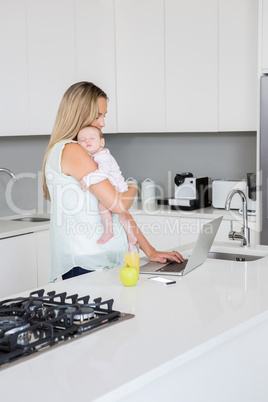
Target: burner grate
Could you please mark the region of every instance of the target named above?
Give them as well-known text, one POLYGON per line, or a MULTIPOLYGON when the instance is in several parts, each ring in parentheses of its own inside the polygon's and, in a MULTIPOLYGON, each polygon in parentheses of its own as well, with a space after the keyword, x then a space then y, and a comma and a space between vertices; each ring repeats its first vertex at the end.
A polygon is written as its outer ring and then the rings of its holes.
POLYGON ((96 298, 90 303, 90 296, 86 296, 80 297, 76 294, 68 296, 66 292, 58 293, 54 291, 45 294, 45 290, 41 289, 30 293, 29 297, 20 297, 12 299, 8 299, 0 302, 0 366, 6 363, 12 362, 23 357, 28 356, 48 347, 50 347, 92 331, 100 329, 106 325, 134 317, 133 315, 122 313, 113 309, 114 299, 104 301, 100 298, 96 298))

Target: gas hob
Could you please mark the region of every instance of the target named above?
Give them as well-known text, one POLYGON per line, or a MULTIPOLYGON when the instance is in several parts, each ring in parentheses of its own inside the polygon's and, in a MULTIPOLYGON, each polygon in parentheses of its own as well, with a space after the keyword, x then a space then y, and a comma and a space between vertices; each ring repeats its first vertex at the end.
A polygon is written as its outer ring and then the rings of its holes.
POLYGON ((6 364, 36 353, 43 349, 55 346, 71 339, 103 328, 108 325, 120 322, 134 317, 134 315, 120 312, 113 309, 114 299, 102 301, 102 298, 96 298, 91 303, 89 302, 90 296, 86 296, 80 297, 76 294, 68 296, 65 292, 57 294, 53 291, 45 294, 45 290, 41 289, 30 293, 29 297, 21 297, 0 301, 0 367, 6 364))

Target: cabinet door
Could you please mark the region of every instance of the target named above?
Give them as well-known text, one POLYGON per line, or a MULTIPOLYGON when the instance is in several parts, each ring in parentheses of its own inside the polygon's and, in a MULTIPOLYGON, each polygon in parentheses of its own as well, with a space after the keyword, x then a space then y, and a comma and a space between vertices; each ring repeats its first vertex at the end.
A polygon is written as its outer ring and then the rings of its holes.
POLYGON ((36 288, 37 286, 37 269, 36 246, 36 241, 35 234, 31 234, 23 235, 0 240, 1 269, 0 292, 0 298, 2 298, 15 294, 36 288))
POLYGON ((260 24, 262 28, 261 53, 261 61, 262 71, 264 74, 268 74, 268 0, 262 0, 260 1, 261 9, 261 19, 260 24))
MULTIPOLYGON (((170 217, 150 215, 134 215, 134 218, 142 232, 151 245, 160 251, 164 251, 180 246, 180 231, 179 220, 175 217, 170 217)), ((141 250, 140 256, 144 256, 144 254, 141 250)))
POLYGON ((185 1, 165 0, 165 46, 166 68, 166 132, 187 132, 218 131, 218 126, 218 4, 217 0, 205 0, 201 1, 191 0, 185 1))
POLYGON ((165 78, 164 55, 164 0, 115 0, 116 41, 117 91, 118 123, 118 131, 123 133, 132 132, 165 132, 165 87, 164 82, 165 78))
POLYGON ((114 5, 113 1, 101 0, 75 0, 75 7, 76 43, 76 53, 77 81, 88 81, 92 82, 101 88, 107 93, 109 99, 106 126, 103 130, 104 133, 117 133, 116 92, 115 50, 114 19, 114 5))
POLYGON ((49 266, 49 257, 50 253, 49 248, 49 230, 45 230, 45 231, 36 232, 37 256, 37 283, 38 287, 48 284, 49 266))
POLYGON ((25 5, 24 1, 18 0, 1 0, 0 5, 0 52, 1 56, 0 71, 0 135, 25 135, 29 134, 29 116, 28 93, 28 76, 27 53, 26 23, 25 10, 25 5))
POLYGON ((258 2, 255 0, 219 0, 219 131, 253 131, 257 130, 257 88, 258 84, 257 75, 257 68, 258 56, 257 52, 258 30, 258 2))
POLYGON ((198 235, 202 228, 203 224, 208 222, 211 221, 206 219, 190 218, 179 218, 180 234, 180 245, 188 244, 193 243, 197 240, 198 235))
MULTIPOLYGON (((180 233, 180 245, 185 244, 191 243, 196 241, 203 224, 210 222, 213 218, 212 216, 211 219, 181 218, 179 219, 180 233)), ((231 243, 233 241, 228 239, 228 235, 231 230, 236 231, 240 233, 243 222, 241 216, 241 220, 223 220, 219 228, 214 241, 217 242, 231 243)), ((257 235, 256 226, 255 222, 249 222, 250 234, 250 244, 257 244, 257 235)), ((239 240, 235 241, 239 247, 239 240)))
POLYGON ((76 79, 75 68, 75 38, 74 15, 74 0, 26 0, 27 15, 29 77, 30 126, 30 134, 50 134, 52 130, 61 98, 70 85, 74 83, 76 79))

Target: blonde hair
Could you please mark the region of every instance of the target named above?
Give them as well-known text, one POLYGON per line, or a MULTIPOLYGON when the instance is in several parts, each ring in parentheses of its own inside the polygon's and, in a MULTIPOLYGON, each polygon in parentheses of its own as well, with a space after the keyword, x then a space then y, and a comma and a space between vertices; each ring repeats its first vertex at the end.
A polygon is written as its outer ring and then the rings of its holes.
POLYGON ((64 140, 75 140, 79 131, 83 128, 90 125, 98 117, 98 99, 102 97, 108 101, 108 98, 105 92, 91 82, 82 81, 72 85, 64 94, 59 107, 51 137, 44 157, 43 166, 43 190, 45 199, 50 200, 50 197, 46 182, 45 173, 45 167, 48 156, 53 146, 57 143, 64 140))

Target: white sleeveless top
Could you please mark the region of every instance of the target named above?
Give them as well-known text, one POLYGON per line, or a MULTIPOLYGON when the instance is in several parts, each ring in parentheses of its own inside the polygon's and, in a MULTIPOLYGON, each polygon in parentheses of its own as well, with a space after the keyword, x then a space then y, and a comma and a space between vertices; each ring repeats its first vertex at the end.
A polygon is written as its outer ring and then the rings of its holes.
POLYGON ((98 208, 98 200, 88 189, 85 193, 81 189, 79 182, 72 177, 66 175, 61 172, 61 157, 65 144, 76 141, 63 141, 56 144, 52 149, 47 160, 45 170, 46 179, 51 199, 50 242, 50 258, 49 281, 52 282, 65 273, 74 267, 78 266, 90 270, 98 270, 106 268, 112 268, 123 263, 124 259, 124 252, 126 248, 127 242, 126 234, 118 221, 118 215, 113 214, 113 219, 114 237, 104 244, 98 244, 97 241, 101 236, 103 232, 102 220, 98 208))

